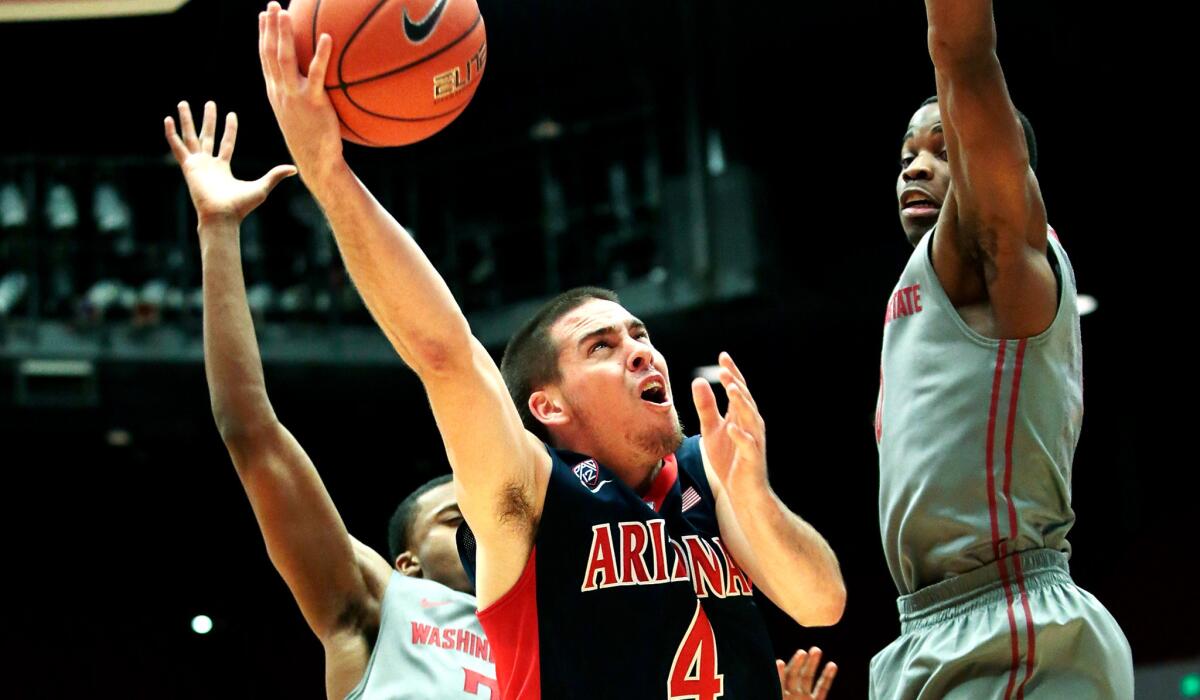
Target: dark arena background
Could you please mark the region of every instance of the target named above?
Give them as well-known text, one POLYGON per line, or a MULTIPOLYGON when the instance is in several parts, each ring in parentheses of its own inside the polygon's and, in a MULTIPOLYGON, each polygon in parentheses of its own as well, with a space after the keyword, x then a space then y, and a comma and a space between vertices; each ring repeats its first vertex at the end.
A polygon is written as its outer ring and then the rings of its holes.
MULTIPOLYGON (((496 353, 531 305, 562 289, 585 283, 613 287, 650 326, 668 359, 688 432, 699 429, 685 384, 724 349, 739 360, 767 420, 772 485, 788 504, 826 535, 839 557, 850 596, 843 621, 829 629, 800 629, 763 600, 778 655, 815 644, 842 667, 831 697, 865 698, 868 661, 898 633, 894 590, 882 553, 877 521, 878 469, 872 427, 885 303, 910 250, 898 223, 894 190, 900 141, 911 113, 934 89, 921 1, 874 0, 851 3, 726 3, 709 0, 480 0, 489 39, 487 71, 470 108, 443 132, 412 147, 376 150, 347 145, 347 158, 368 186, 414 235, 449 282, 481 340, 496 353)), ((0 697, 319 698, 324 696, 322 650, 268 560, 255 521, 211 418, 201 356, 198 252, 190 200, 163 138, 162 121, 185 98, 198 110, 206 98, 242 119, 234 174, 252 178, 289 158, 266 100, 256 49, 256 1, 178 0, 167 14, 52 21, 14 20, 36 3, 0 2, 0 48, 5 74, 0 155, 0 477, 5 549, 3 639, 8 669, 0 697), (206 635, 192 630, 200 614, 213 621, 206 635)), ((1146 174, 1135 163, 1155 127, 1117 75, 1137 54, 1119 11, 1046 0, 997 1, 999 51, 1015 103, 1032 119, 1040 144, 1039 176, 1051 218, 1096 309, 1083 317, 1087 418, 1074 465, 1073 575, 1110 609, 1131 641, 1141 698, 1200 697, 1195 514, 1188 456, 1190 414, 1168 410, 1157 396, 1193 393, 1195 380, 1165 372, 1156 336, 1141 309, 1163 301, 1137 279, 1138 267, 1164 254, 1149 241, 1125 247, 1146 174)), ((284 183, 242 227, 246 273, 273 406, 312 456, 352 534, 384 552, 387 517, 409 489, 447 468, 422 388, 374 326, 350 284, 321 213, 296 177, 284 183)), ((586 636, 565 642, 593 654, 586 636)), ((647 621, 630 620, 631 644, 647 621)))

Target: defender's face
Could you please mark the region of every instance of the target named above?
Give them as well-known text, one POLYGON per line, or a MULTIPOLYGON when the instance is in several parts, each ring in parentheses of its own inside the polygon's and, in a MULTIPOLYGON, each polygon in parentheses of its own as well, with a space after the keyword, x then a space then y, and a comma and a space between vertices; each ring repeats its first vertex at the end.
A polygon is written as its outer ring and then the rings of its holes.
POLYGON ((456 532, 463 519, 456 499, 454 483, 450 482, 436 487, 423 494, 418 500, 412 527, 412 550, 419 559, 423 577, 435 581, 455 590, 473 594, 474 590, 461 564, 456 545, 456 532))
MULTIPOLYGON (((658 459, 674 451, 683 437, 674 403, 665 358, 654 348, 645 325, 620 305, 606 300, 592 299, 560 318, 550 330, 559 350, 560 391, 577 428, 586 428, 593 446, 617 438, 646 458, 658 459)), ((619 446, 609 444, 612 448, 627 452, 619 446)))
POLYGON ((950 170, 947 160, 946 147, 938 104, 934 103, 920 108, 912 117, 901 148, 899 173, 896 186, 901 224, 911 244, 915 245, 936 223, 950 187, 950 170))

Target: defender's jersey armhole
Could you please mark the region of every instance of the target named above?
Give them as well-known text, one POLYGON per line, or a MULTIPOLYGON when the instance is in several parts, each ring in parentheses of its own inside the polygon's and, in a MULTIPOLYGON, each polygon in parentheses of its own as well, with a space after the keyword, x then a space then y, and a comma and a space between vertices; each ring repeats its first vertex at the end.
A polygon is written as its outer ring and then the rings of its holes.
POLYGON ((477 616, 485 632, 493 654, 502 699, 540 700, 540 645, 537 599, 536 556, 537 552, 535 546, 518 581, 500 598, 484 609, 478 611, 477 616))
POLYGON ((397 571, 393 570, 386 585, 384 595, 380 601, 380 620, 375 642, 372 648, 366 665, 358 683, 347 694, 344 700, 358 700, 364 696, 374 667, 377 659, 380 655, 380 640, 383 631, 391 616, 390 612, 389 597, 402 594, 399 589, 405 577, 397 571))
MULTIPOLYGON (((1074 271, 1054 229, 1047 225, 1047 250, 1051 267, 1055 271, 1057 299, 1055 316, 1050 325, 1039 334, 1023 339, 1034 345, 1042 343, 1053 334, 1059 326, 1074 323, 1070 319, 1078 317, 1074 271)), ((920 263, 932 292, 952 313, 948 314, 951 320, 968 339, 987 347, 995 347, 1003 340, 1017 340, 986 337, 968 326, 949 299, 933 264, 933 242, 936 231, 936 225, 922 239, 917 248, 924 246, 924 254, 920 256, 920 263)))
POLYGON ((1074 328, 1079 323, 1078 302, 1074 271, 1064 249, 1052 227, 1048 226, 1047 245, 1048 261, 1055 276, 1057 297, 1055 316, 1051 323, 1044 331, 1027 339, 1029 343, 1036 346, 1045 342, 1058 332, 1059 327, 1074 328))

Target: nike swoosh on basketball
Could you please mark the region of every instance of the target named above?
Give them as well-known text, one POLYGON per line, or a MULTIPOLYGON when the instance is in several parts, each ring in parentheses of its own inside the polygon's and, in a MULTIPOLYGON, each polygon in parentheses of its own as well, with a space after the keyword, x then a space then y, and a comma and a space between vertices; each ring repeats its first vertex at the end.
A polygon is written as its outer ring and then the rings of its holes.
POLYGON ((426 608, 432 608, 446 605, 452 602, 448 600, 444 601, 436 601, 438 602, 431 601, 425 598, 421 598, 420 603, 421 607, 426 608))
POLYGON ((446 5, 449 0, 438 0, 427 16, 419 22, 415 22, 410 18, 406 7, 403 11, 403 26, 406 37, 413 43, 418 43, 427 38, 435 27, 446 5))

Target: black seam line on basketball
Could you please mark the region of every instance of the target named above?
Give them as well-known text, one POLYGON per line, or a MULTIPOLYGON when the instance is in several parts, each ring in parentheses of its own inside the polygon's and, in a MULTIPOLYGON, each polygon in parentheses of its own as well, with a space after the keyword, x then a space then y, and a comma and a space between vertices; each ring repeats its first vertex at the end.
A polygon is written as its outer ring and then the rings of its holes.
POLYGON ((352 127, 338 114, 337 117, 340 124, 343 127, 353 135, 369 145, 376 145, 376 142, 363 136, 352 127))
POLYGON ((464 109, 467 105, 466 103, 448 111, 434 115, 423 117, 405 117, 391 116, 369 110, 358 103, 355 99, 350 96, 349 91, 343 90, 344 97, 357 109, 364 113, 374 117, 391 121, 415 123, 436 120, 449 116, 464 109))
POLYGON ((348 38, 345 45, 339 55, 337 66, 337 78, 339 85, 345 85, 346 83, 343 77, 343 64, 348 51, 359 34, 388 0, 380 0, 363 19, 348 38))
MULTIPOLYGON (((375 75, 350 82, 342 81, 341 68, 341 58, 339 58, 338 85, 326 85, 326 90, 337 89, 345 89, 391 76, 407 70, 413 67, 430 60, 449 50, 467 38, 482 22, 482 15, 478 14, 475 20, 463 34, 437 51, 409 64, 375 75)), ((351 46, 349 41, 342 51, 341 57, 345 56, 351 46)))

